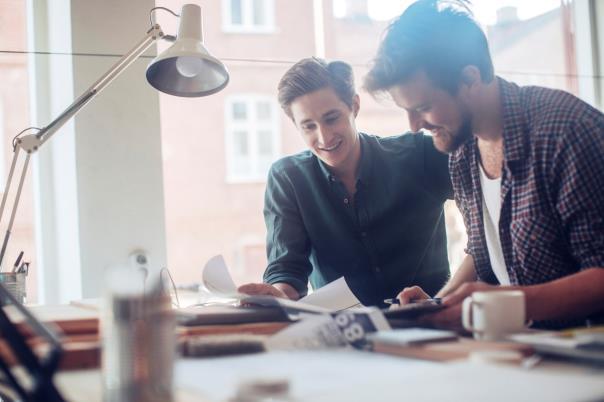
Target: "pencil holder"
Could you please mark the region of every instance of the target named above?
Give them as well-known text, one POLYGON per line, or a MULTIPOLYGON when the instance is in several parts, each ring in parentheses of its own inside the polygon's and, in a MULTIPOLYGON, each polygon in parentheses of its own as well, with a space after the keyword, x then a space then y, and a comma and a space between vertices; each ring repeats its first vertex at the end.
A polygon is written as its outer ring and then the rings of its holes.
MULTIPOLYGON (((0 282, 15 298, 19 303, 24 304, 26 299, 26 279, 27 273, 25 272, 16 273, 8 272, 0 272, 0 282)), ((10 300, 2 300, 2 304, 10 304, 10 300)))

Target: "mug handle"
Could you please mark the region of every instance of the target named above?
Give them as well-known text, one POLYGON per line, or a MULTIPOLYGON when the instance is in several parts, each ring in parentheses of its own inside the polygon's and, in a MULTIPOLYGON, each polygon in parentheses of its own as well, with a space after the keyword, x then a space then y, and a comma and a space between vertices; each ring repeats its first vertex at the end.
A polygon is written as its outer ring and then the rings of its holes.
POLYGON ((467 331, 474 332, 475 330, 473 326, 472 305, 473 307, 474 302, 471 296, 464 298, 462 306, 462 322, 463 326, 467 331))

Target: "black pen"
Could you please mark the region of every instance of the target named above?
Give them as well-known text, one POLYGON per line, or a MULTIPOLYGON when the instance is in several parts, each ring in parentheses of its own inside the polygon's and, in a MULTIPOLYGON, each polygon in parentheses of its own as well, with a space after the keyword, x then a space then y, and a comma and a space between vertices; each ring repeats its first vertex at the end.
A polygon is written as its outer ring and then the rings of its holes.
POLYGON ((25 252, 21 251, 18 256, 17 260, 15 262, 11 272, 14 273, 16 272, 20 262, 25 252))
POLYGON ((24 261, 21 265, 17 271, 17 273, 25 273, 27 276, 30 263, 24 261))
MULTIPOLYGON (((443 299, 439 298, 430 298, 428 299, 421 299, 413 301, 409 304, 423 304, 427 303, 432 304, 441 304, 443 299)), ((398 305, 400 304, 400 300, 396 298, 390 298, 384 300, 385 305, 386 304, 393 305, 398 305)))

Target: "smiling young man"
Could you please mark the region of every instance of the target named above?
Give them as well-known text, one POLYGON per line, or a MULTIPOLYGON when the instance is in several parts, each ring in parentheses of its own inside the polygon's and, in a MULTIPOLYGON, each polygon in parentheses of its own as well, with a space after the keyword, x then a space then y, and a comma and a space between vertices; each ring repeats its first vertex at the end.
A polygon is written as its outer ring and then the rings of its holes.
POLYGON ((296 299, 306 294, 309 277, 315 289, 343 276, 351 289, 363 304, 383 306, 383 299, 395 297, 402 286, 419 285, 432 294, 442 287, 449 275, 443 209, 443 203, 452 196, 446 156, 436 151, 430 136, 408 134, 394 137, 381 138, 357 132, 355 122, 360 106, 359 96, 355 92, 352 69, 347 63, 308 58, 297 63, 286 72, 278 85, 279 101, 304 141, 309 150, 279 160, 271 167, 266 190, 264 214, 267 230, 267 247, 268 263, 263 283, 243 285, 239 291, 255 294, 268 294, 296 299))
MULTIPOLYGON (((486 37, 467 9, 466 2, 419 0, 410 6, 388 29, 364 85, 372 93, 388 92, 398 106, 407 111, 412 130, 426 129, 433 132, 435 147, 450 154, 450 171, 457 203, 464 217, 468 236, 467 256, 458 272, 439 293, 448 308, 427 318, 432 322, 446 326, 460 326, 460 302, 475 290, 521 289, 526 295, 527 317, 542 326, 555 328, 601 321, 604 316, 604 175, 604 114, 564 91, 535 87, 520 87, 494 75, 486 37)), ((409 287, 399 294, 400 303, 427 296, 420 287, 409 287)))

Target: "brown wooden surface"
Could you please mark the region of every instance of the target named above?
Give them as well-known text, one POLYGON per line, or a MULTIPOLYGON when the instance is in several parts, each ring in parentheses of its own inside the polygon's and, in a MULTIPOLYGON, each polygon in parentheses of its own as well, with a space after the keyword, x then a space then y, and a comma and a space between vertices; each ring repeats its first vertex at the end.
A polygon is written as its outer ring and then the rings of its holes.
MULTIPOLYGON (((29 310, 41 321, 56 328, 61 334, 61 341, 63 349, 60 365, 61 370, 87 369, 99 367, 100 361, 99 314, 98 310, 77 305, 71 304, 69 305, 34 306, 28 306, 29 310)), ((223 325, 211 325, 188 327, 177 327, 176 334, 181 339, 190 336, 230 334, 252 334, 267 335, 274 334, 289 324, 287 323, 270 322, 272 323, 258 323, 223 325)), ((33 336, 31 329, 23 322, 23 318, 13 307, 9 306, 4 308, 13 322, 17 322, 19 330, 28 340, 28 342, 39 354, 43 354, 47 346, 39 339, 33 336)), ((10 365, 14 364, 15 360, 5 342, 0 340, 0 354, 10 365)))
MULTIPOLYGON (((62 345, 63 351, 59 365, 61 370, 69 370, 87 368, 94 368, 99 366, 100 347, 100 343, 97 336, 93 335, 89 339, 79 338, 72 339, 68 337, 62 339, 62 345)), ((11 366, 17 363, 15 358, 5 341, 0 340, 0 354, 5 362, 11 366)), ((33 338, 28 340, 28 344, 32 347, 37 355, 43 356, 48 349, 48 344, 44 343, 38 339, 33 338)))
MULTIPOLYGON (((100 352, 101 348, 100 341, 98 334, 90 334, 86 335, 75 335, 64 337, 62 340, 63 353, 60 365, 60 370, 69 370, 95 368, 100 366, 100 352)), ((182 339, 191 336, 216 335, 227 334, 246 334, 269 335, 276 333, 287 325, 287 323, 256 323, 252 324, 220 325, 189 327, 177 327, 177 336, 182 339)))
POLYGON ((100 358, 101 348, 100 341, 96 335, 87 340, 83 339, 71 339, 62 343, 63 351, 60 363, 60 370, 70 370, 94 368, 100 367, 100 358))
MULTIPOLYGON (((99 329, 99 313, 90 309, 72 305, 38 305, 34 306, 27 306, 28 310, 40 321, 56 328, 60 332, 66 335, 97 334, 99 329)), ((18 329, 25 337, 29 337, 33 335, 31 329, 24 321, 24 317, 12 306, 8 306, 3 308, 11 321, 17 323, 18 329)))

